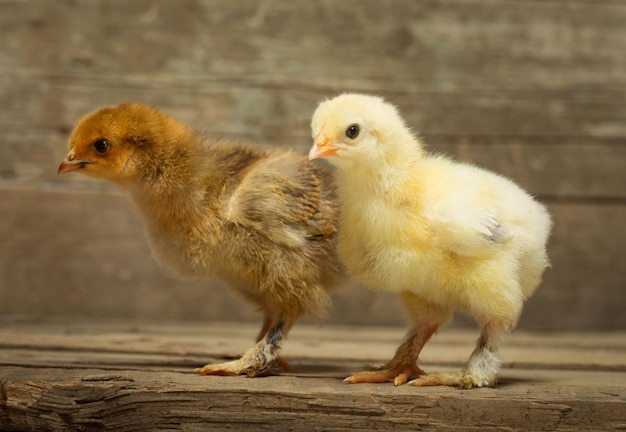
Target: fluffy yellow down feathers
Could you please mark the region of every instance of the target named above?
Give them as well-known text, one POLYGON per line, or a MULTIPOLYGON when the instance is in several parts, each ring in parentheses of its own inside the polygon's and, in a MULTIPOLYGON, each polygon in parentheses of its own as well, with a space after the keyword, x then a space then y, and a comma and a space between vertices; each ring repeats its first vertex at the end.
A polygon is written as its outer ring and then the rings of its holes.
POLYGON ((350 274, 369 287, 400 293, 411 325, 408 335, 392 360, 381 371, 357 373, 347 378, 347 383, 394 381, 398 386, 410 380, 413 385, 449 385, 467 388, 495 385, 499 366, 496 353, 501 335, 516 326, 524 302, 539 286, 544 269, 548 266, 546 244, 552 223, 546 209, 510 180, 488 171, 427 153, 420 140, 408 128, 395 107, 378 97, 355 94, 344 94, 321 103, 315 112, 311 124, 314 143, 308 158, 324 157, 336 167, 341 211, 339 229, 339 251, 350 274), (421 349, 435 331, 450 319, 454 311, 462 311, 476 320, 481 328, 481 336, 465 368, 457 373, 426 375, 416 364, 421 349))

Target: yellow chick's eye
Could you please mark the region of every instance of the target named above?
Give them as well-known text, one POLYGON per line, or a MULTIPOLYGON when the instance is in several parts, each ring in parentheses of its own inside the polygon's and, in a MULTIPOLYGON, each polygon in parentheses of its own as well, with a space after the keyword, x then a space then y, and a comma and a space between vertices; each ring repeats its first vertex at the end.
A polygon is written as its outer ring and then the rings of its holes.
POLYGON ((105 154, 109 151, 111 146, 108 140, 104 139, 98 139, 93 143, 93 147, 96 152, 100 154, 105 154))
POLYGON ((354 139, 358 136, 360 132, 360 128, 358 125, 354 124, 349 126, 346 130, 345 134, 348 138, 353 139, 354 139))

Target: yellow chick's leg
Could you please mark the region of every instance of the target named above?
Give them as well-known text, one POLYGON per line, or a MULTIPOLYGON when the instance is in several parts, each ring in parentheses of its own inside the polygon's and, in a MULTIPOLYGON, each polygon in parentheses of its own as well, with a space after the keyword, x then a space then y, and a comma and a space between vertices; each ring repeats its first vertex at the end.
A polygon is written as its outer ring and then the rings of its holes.
POLYGON ((285 369, 290 369, 290 365, 284 360, 278 356, 283 341, 289 331, 295 322, 295 320, 278 320, 274 319, 270 316, 266 315, 262 329, 257 342, 254 346, 247 350, 241 358, 226 362, 208 364, 201 368, 194 370, 202 375, 239 375, 246 374, 251 377, 255 377, 266 373, 276 363, 285 369))
POLYGON ((349 383, 377 383, 393 381, 395 386, 403 385, 413 377, 425 375, 424 371, 417 366, 418 357, 423 347, 440 326, 450 319, 452 312, 428 304, 412 293, 407 292, 402 295, 403 304, 409 313, 409 317, 415 322, 402 344, 398 348, 392 360, 380 370, 355 373, 343 381, 349 383))
POLYGON ((475 349, 469 359, 462 371, 451 373, 444 373, 422 376, 408 383, 409 385, 418 386, 435 386, 439 385, 459 387, 463 389, 469 389, 477 387, 491 387, 496 384, 497 376, 500 366, 500 362, 496 354, 498 348, 501 335, 507 331, 508 326, 491 322, 483 327, 475 349))

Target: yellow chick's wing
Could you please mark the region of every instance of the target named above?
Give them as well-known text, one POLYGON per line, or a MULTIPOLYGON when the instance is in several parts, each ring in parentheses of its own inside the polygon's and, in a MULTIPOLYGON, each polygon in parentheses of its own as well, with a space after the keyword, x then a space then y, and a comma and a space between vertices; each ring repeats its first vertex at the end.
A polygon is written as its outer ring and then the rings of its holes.
POLYGON ((458 255, 467 256, 477 256, 485 253, 490 242, 494 245, 504 243, 513 237, 508 228, 500 224, 496 216, 489 214, 480 215, 476 214, 471 215, 461 215, 461 217, 448 218, 430 219, 431 226, 433 230, 443 246, 458 255))
MULTIPOLYGON (((424 214, 441 245, 456 254, 464 256, 481 256, 491 254, 513 238, 513 227, 508 225, 503 219, 502 205, 519 194, 516 187, 505 178, 472 166, 454 163, 450 160, 441 162, 455 168, 454 173, 447 179, 443 179, 429 190, 424 214)), ((444 168, 439 173, 447 173, 444 168)))
POLYGON ((290 247, 303 246, 308 240, 325 238, 334 233, 336 229, 332 222, 326 218, 327 212, 320 211, 322 178, 315 172, 315 168, 304 159, 291 153, 276 153, 254 165, 236 184, 229 185, 223 196, 225 217, 232 222, 250 227, 268 237, 274 242, 290 247))

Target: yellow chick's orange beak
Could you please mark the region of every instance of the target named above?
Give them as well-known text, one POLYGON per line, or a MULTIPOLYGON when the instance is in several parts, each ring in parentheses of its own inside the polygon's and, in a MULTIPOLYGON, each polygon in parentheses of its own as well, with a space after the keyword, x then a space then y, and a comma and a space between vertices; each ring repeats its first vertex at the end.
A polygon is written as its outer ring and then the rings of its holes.
POLYGON ((311 149, 308 156, 309 160, 335 155, 339 149, 339 148, 329 143, 328 139, 324 133, 320 133, 315 139, 311 149))
POLYGON ((85 166, 94 162, 87 160, 76 160, 65 159, 61 163, 58 168, 58 175, 65 173, 75 171, 87 167, 85 166))

